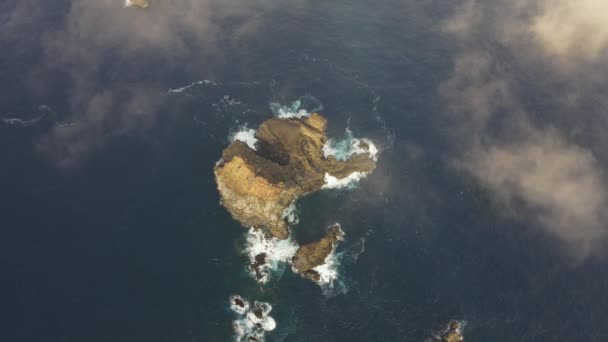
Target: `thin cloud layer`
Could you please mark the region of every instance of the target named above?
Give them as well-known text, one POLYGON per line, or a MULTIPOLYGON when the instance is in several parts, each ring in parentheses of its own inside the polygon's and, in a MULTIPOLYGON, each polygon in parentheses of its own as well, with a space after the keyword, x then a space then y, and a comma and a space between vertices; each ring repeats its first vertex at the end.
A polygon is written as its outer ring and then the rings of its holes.
POLYGON ((460 54, 455 58, 453 74, 439 88, 448 110, 447 118, 454 128, 453 134, 450 138, 457 150, 456 155, 450 158, 450 164, 471 176, 490 192, 503 207, 504 211, 543 229, 552 236, 562 241, 568 252, 579 260, 592 255, 600 254, 608 236, 604 211, 608 210, 608 201, 606 197, 606 179, 601 164, 590 150, 571 141, 549 122, 540 125, 531 121, 531 116, 514 90, 516 82, 506 67, 489 52, 469 51, 460 54))
POLYGON ((530 29, 545 51, 549 54, 565 61, 573 59, 581 59, 593 61, 606 56, 606 48, 608 44, 608 2, 604 0, 544 0, 539 2, 539 12, 532 17, 530 29))
POLYGON ((566 247, 577 257, 583 257, 593 254, 605 241, 607 233, 604 225, 607 206, 604 176, 595 158, 588 150, 569 143, 556 133, 550 132, 531 132, 530 138, 525 141, 502 145, 490 144, 472 152, 458 161, 460 166, 478 179, 481 184, 493 192, 503 204, 516 210, 523 210, 522 214, 534 220, 554 236, 566 242, 566 247), (524 208, 516 208, 521 200, 526 204, 524 208))
MULTIPOLYGON (((198 72, 201 78, 215 78, 215 72, 223 66, 226 45, 238 45, 240 40, 255 32, 267 14, 275 8, 276 2, 265 0, 205 0, 151 1, 148 8, 123 8, 123 2, 114 0, 97 0, 93 1, 65 0, 44 4, 31 0, 10 1, 1 7, 6 10, 4 20, 0 20, 0 38, 16 40, 22 50, 41 51, 38 61, 23 77, 33 96, 55 98, 53 91, 59 86, 65 89, 66 103, 61 123, 53 127, 37 143, 39 150, 62 166, 71 167, 79 164, 83 158, 117 134, 140 131, 149 127, 155 120, 163 96, 160 89, 169 87, 165 83, 167 73, 173 71, 185 73, 198 72), (30 32, 28 39, 13 39, 22 31, 30 32)), ((296 0, 288 6, 302 5, 306 0, 296 0)))
POLYGON ((601 0, 582 0, 578 1, 562 0, 531 0, 499 1, 490 3, 477 0, 464 0, 454 14, 442 23, 441 29, 461 39, 470 39, 474 37, 484 37, 505 45, 522 58, 539 58, 551 63, 561 72, 569 72, 594 63, 608 61, 608 2, 601 0))

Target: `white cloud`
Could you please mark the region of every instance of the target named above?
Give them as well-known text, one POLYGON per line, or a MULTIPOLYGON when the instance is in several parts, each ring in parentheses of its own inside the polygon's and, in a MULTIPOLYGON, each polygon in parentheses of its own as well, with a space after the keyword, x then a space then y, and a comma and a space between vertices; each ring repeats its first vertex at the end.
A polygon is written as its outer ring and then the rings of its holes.
POLYGON ((489 3, 477 0, 464 0, 452 16, 446 19, 440 27, 442 31, 462 40, 483 39, 497 42, 510 49, 513 54, 523 58, 538 58, 544 63, 551 63, 559 72, 572 72, 591 64, 608 60, 607 48, 608 44, 608 0, 506 0, 489 3))
POLYGON ((516 211, 522 209, 511 207, 522 200, 526 205, 520 215, 525 218, 532 218, 549 233, 565 242, 567 247, 578 257, 584 257, 594 253, 599 245, 604 243, 608 232, 605 226, 604 213, 607 209, 606 186, 600 166, 590 151, 570 143, 554 132, 542 132, 533 130, 527 140, 503 145, 491 144, 469 152, 467 156, 458 161, 460 166, 474 176, 483 186, 492 191, 503 204, 516 211))
POLYGON ((570 59, 592 61, 604 56, 605 49, 608 44, 608 1, 602 0, 544 0, 539 3, 539 12, 533 16, 530 25, 530 30, 547 53, 565 61, 570 59))
POLYGON ((8 0, 0 6, 4 11, 0 16, 0 41, 9 41, 16 46, 15 51, 42 51, 38 64, 28 66, 29 74, 22 75, 24 82, 35 96, 46 97, 57 83, 65 87, 66 98, 58 101, 67 104, 67 112, 61 120, 71 125, 57 125, 38 140, 38 149, 63 166, 74 166, 92 150, 102 146, 111 137, 125 132, 138 133, 155 121, 163 95, 159 95, 158 89, 165 87, 163 73, 174 70, 201 72, 200 78, 211 77, 224 64, 225 44, 241 44, 243 39, 255 32, 276 9, 289 10, 302 7, 309 0, 293 0, 289 4, 260 0, 224 0, 220 1, 204 0, 153 1, 145 10, 125 9, 120 1, 112 0, 81 1, 73 0, 60 4, 30 0, 8 0), (230 21, 229 29, 223 26, 230 21), (50 78, 54 84, 46 83, 50 78))
POLYGON ((608 235, 605 213, 608 209, 606 179, 600 163, 589 149, 572 142, 549 122, 542 125, 532 122, 514 87, 515 81, 508 70, 488 52, 467 51, 455 57, 453 74, 440 86, 440 93, 446 104, 454 133, 449 137, 458 151, 449 158, 451 164, 470 175, 500 203, 506 215, 514 214, 520 219, 540 228, 561 241, 569 252, 578 259, 600 253, 608 235))

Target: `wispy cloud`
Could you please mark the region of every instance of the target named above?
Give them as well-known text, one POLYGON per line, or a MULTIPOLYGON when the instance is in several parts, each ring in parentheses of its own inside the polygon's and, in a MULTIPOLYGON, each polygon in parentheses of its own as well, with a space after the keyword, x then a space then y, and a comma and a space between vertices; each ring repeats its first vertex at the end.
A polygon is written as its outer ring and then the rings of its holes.
POLYGON ((539 1, 537 13, 532 16, 529 29, 549 56, 559 58, 564 64, 572 60, 594 61, 598 59, 607 57, 608 35, 608 2, 601 0, 580 0, 576 1, 562 0, 545 0, 539 1))
MULTIPOLYGON (((109 139, 119 133, 144 129, 154 122, 163 96, 158 90, 168 85, 163 84, 166 73, 192 71, 201 73, 196 78, 213 78, 222 76, 214 74, 223 66, 226 46, 237 46, 240 41, 256 31, 265 18, 279 4, 266 0, 226 0, 222 1, 206 0, 152 1, 147 9, 123 8, 122 1, 110 0, 82 1, 74 0, 46 3, 30 0, 10 0, 1 7, 5 10, 4 20, 0 20, 0 39, 11 39, 24 50, 41 50, 37 64, 30 66, 28 74, 23 77, 33 94, 44 96, 57 86, 46 81, 61 79, 67 98, 62 101, 68 105, 65 121, 74 124, 54 126, 38 143, 39 150, 63 166, 75 166, 91 151, 102 145, 109 139), (27 39, 15 39, 23 31, 30 32, 27 39)), ((306 0, 291 1, 288 6, 299 6, 305 4, 306 0)))
POLYGON ((527 58, 540 58, 556 67, 557 71, 566 72, 595 63, 608 61, 608 2, 601 0, 582 0, 578 1, 560 0, 540 0, 522 1, 524 0, 487 2, 476 0, 464 0, 455 13, 442 23, 441 29, 461 39, 469 39, 474 36, 489 38, 510 48, 515 55, 527 58))

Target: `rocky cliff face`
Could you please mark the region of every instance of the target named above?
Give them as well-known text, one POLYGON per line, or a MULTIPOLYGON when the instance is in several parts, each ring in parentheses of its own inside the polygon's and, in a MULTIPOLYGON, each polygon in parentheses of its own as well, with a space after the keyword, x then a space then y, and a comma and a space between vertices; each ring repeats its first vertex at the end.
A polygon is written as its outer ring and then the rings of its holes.
POLYGON ((270 236, 285 240, 289 234, 286 218, 288 208, 301 196, 322 189, 327 175, 342 179, 356 172, 369 173, 375 168, 375 162, 367 150, 369 146, 362 142, 363 152, 351 155, 346 161, 337 160, 334 156, 324 156, 323 148, 327 140, 325 131, 327 122, 321 115, 314 113, 304 118, 270 119, 261 124, 255 135, 256 140, 255 149, 240 141, 235 141, 223 151, 222 159, 216 164, 214 171, 223 206, 229 211, 231 215, 245 227, 261 229, 270 236))

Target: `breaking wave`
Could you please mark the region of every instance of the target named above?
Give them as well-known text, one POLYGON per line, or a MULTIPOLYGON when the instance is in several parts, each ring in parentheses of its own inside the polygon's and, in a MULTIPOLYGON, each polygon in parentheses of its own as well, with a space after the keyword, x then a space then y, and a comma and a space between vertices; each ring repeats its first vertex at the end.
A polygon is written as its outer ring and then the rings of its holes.
POLYGON ((336 246, 330 255, 325 259, 325 264, 314 269, 321 275, 322 280, 318 283, 322 290, 324 296, 330 298, 340 295, 346 294, 349 290, 349 285, 350 281, 345 272, 345 268, 356 264, 360 256, 364 253, 366 241, 373 232, 370 230, 355 243, 347 246, 343 245, 338 252, 336 246))
POLYGON ((237 140, 241 141, 248 145, 251 149, 256 150, 255 143, 256 145, 257 140, 255 137, 256 130, 254 129, 248 128, 247 125, 242 125, 239 130, 231 134, 230 139, 231 143, 237 140))
POLYGON ((230 309, 238 314, 242 315, 246 314, 250 307, 250 306, 249 302, 245 299, 238 295, 234 295, 230 297, 230 309))
POLYGON ((250 305, 249 302, 238 295, 234 295, 230 297, 230 308, 238 315, 237 319, 233 321, 233 327, 235 335, 235 341, 240 342, 251 342, 253 341, 260 342, 264 341, 266 332, 276 329, 276 321, 269 315, 272 310, 272 306, 268 303, 255 301, 253 305, 250 305))
POLYGON ((319 275, 318 285, 321 287, 326 296, 332 296, 346 292, 346 286, 341 280, 339 270, 341 265, 342 253, 335 253, 339 242, 344 240, 344 233, 340 227, 338 239, 333 245, 331 253, 325 258, 324 263, 313 268, 319 275))
POLYGON ((283 212, 283 218, 291 225, 297 225, 299 222, 299 218, 297 214, 297 209, 295 205, 295 202, 292 202, 283 212))
POLYGON ((334 250, 326 259, 324 264, 314 268, 320 275, 321 277, 318 283, 325 297, 334 297, 348 292, 348 287, 341 275, 341 271, 344 254, 343 252, 337 252, 334 250))
MULTIPOLYGON (((378 149, 372 141, 366 138, 355 138, 351 130, 347 127, 343 138, 336 140, 332 139, 328 139, 322 148, 325 158, 332 156, 338 160, 345 161, 352 157, 351 156, 359 154, 369 154, 369 158, 377 162, 378 149)), ((338 178, 325 172, 323 189, 354 189, 358 184, 360 180, 368 176, 369 173, 359 172, 354 172, 343 178, 338 178)))
POLYGON ((369 173, 358 172, 354 172, 343 178, 337 178, 333 176, 326 172, 324 178, 325 183, 322 187, 322 189, 352 189, 356 187, 361 179, 365 178, 369 173))
POLYGON ((313 268, 319 275, 319 279, 317 283, 321 288, 326 297, 332 297, 337 295, 346 293, 347 289, 346 285, 340 277, 340 270, 342 262, 343 253, 336 253, 339 242, 344 241, 344 237, 345 233, 337 222, 339 233, 337 237, 337 241, 333 243, 332 250, 330 254, 325 258, 324 263, 313 268))
POLYGON ((271 273, 278 270, 282 264, 288 264, 296 253, 299 247, 297 243, 290 238, 283 240, 272 237, 268 238, 261 229, 250 228, 247 234, 245 250, 244 251, 250 261, 250 265, 257 264, 257 272, 250 267, 249 272, 261 283, 268 283, 271 273), (258 262, 261 255, 263 255, 263 263, 258 262))
POLYGON ((301 118, 309 116, 311 113, 321 111, 323 108, 323 106, 319 100, 314 97, 310 95, 306 95, 301 97, 297 100, 293 102, 289 105, 282 105, 278 103, 274 102, 270 103, 270 109, 273 113, 275 117, 282 118, 301 118))
POLYGON ((328 139, 323 148, 325 159, 333 155, 336 159, 344 161, 349 159, 353 154, 360 154, 369 153, 370 157, 376 161, 377 159, 378 150, 371 140, 364 138, 355 138, 351 130, 347 128, 344 137, 338 140, 328 139))
POLYGON ((201 81, 196 81, 188 85, 181 87, 168 89, 167 93, 180 93, 198 85, 208 84, 215 85, 215 82, 210 80, 199 80, 201 81))
POLYGON ((37 108, 39 115, 33 118, 29 119, 24 119, 15 117, 13 118, 2 118, 0 119, 4 124, 12 126, 23 127, 29 127, 33 126, 37 124, 44 119, 49 115, 55 114, 53 110, 49 106, 45 105, 41 105, 37 108))

